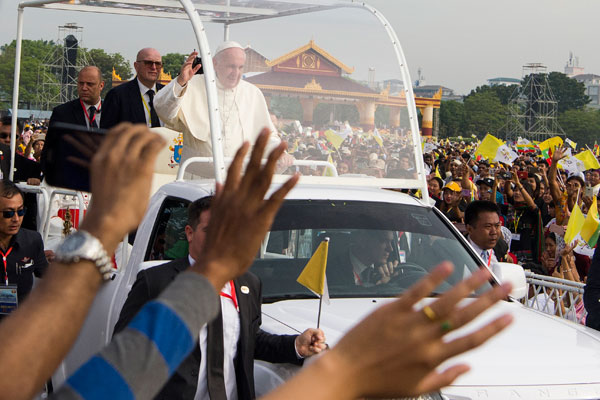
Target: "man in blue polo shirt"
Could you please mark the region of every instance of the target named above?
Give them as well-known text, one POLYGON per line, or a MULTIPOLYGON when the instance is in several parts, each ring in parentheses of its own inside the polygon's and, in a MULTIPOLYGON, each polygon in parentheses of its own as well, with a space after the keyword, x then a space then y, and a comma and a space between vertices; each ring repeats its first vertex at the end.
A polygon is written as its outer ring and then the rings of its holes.
POLYGON ((14 310, 25 298, 31 290, 33 285, 33 275, 41 277, 48 265, 41 236, 38 232, 26 229, 21 227, 25 213, 23 192, 10 180, 2 180, 0 184, 0 258, 0 307, 0 319, 14 310))

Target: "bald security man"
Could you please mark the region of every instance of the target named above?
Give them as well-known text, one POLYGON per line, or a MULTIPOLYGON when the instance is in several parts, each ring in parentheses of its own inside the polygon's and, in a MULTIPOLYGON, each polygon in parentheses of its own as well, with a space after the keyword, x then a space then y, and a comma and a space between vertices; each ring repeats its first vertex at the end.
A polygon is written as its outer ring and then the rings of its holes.
POLYGON ((154 108, 154 96, 164 85, 157 82, 162 69, 162 57, 156 49, 150 48, 145 48, 138 51, 134 65, 136 77, 130 81, 113 88, 107 94, 105 100, 101 127, 108 129, 122 122, 143 123, 150 127, 158 127, 162 126, 154 108))
POLYGON ((99 123, 101 118, 102 104, 100 96, 101 92, 104 87, 104 83, 100 69, 95 66, 86 66, 79 71, 77 82, 77 88, 78 98, 58 106, 54 108, 50 119, 49 128, 49 133, 51 135, 52 125, 57 122, 62 122, 91 127, 99 127, 99 123))

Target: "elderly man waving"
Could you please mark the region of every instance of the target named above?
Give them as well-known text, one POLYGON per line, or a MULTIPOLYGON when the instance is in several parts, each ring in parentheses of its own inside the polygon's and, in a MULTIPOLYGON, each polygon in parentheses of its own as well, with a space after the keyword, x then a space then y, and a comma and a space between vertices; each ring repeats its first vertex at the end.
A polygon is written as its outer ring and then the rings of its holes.
MULTIPOLYGON (((232 156, 244 141, 254 142, 258 133, 265 126, 272 132, 267 148, 271 149, 278 145, 280 141, 271 120, 264 96, 257 87, 241 79, 246 56, 243 47, 235 42, 229 41, 221 44, 216 50, 213 61, 217 79, 218 105, 221 117, 224 156, 232 156)), ((180 75, 156 95, 154 104, 158 115, 168 128, 183 132, 184 137, 183 160, 195 156, 212 156, 212 146, 210 138, 210 126, 205 81, 203 75, 195 75, 201 65, 193 66, 193 62, 198 52, 192 52, 181 68, 180 75)))

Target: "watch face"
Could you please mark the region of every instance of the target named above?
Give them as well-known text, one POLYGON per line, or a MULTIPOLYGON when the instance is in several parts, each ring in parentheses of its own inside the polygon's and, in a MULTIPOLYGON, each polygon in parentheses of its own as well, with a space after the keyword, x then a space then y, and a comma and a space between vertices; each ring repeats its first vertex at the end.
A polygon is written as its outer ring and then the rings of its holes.
POLYGON ((82 246, 85 241, 85 237, 83 235, 75 233, 68 238, 63 242, 62 248, 64 252, 72 252, 76 250, 82 246))

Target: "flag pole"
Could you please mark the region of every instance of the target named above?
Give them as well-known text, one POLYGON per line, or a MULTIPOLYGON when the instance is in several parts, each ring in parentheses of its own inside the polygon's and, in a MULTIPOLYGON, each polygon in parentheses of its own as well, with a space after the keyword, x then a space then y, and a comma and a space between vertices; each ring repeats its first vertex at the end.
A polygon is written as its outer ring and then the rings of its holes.
POLYGON ((322 301, 323 295, 320 295, 319 298, 319 308, 318 312, 317 329, 321 328, 320 327, 321 312, 322 308, 322 301))

